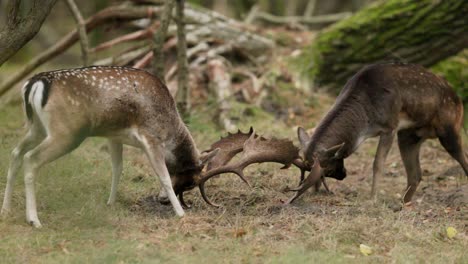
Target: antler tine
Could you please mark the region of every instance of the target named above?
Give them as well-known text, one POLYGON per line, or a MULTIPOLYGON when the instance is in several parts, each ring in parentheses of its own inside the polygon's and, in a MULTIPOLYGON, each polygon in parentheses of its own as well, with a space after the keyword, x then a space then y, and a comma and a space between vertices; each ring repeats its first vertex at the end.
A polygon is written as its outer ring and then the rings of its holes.
POLYGON ((226 164, 239 153, 242 152, 244 145, 245 141, 254 133, 253 127, 250 127, 249 132, 245 133, 239 130, 237 133, 230 133, 226 136, 217 141, 211 145, 210 149, 205 151, 206 152, 219 148, 220 150, 218 154, 208 163, 207 168, 208 170, 225 165, 226 164))
POLYGON ((207 172, 207 173, 203 174, 198 182, 199 189, 203 199, 209 204, 215 207, 219 207, 221 206, 210 201, 208 197, 206 195, 204 186, 205 186, 206 181, 215 176, 218 175, 226 173, 233 173, 239 176, 242 180, 244 182, 250 187, 251 187, 250 183, 247 180, 244 175, 243 170, 248 164, 245 165, 239 162, 235 164, 219 167, 207 172))
POLYGON ((306 191, 308 189, 312 186, 314 186, 317 181, 321 180, 321 168, 319 163, 315 157, 314 160, 314 164, 311 169, 311 171, 308 176, 301 184, 298 188, 290 189, 287 191, 296 191, 296 194, 288 200, 285 204, 290 204, 306 191))
POLYGON ((184 209, 189 209, 192 207, 189 205, 184 201, 183 192, 180 192, 179 194, 178 192, 179 200, 181 204, 184 209))

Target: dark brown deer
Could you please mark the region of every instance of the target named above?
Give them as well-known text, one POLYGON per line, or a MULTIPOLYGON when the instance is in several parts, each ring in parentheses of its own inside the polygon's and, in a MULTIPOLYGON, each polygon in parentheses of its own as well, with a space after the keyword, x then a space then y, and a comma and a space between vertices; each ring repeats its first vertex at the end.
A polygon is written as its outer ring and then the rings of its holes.
POLYGON ((388 63, 368 66, 364 68, 352 77, 345 85, 332 108, 317 126, 311 139, 302 128, 298 131, 301 144, 307 146, 304 152, 306 167, 311 168, 311 172, 299 188, 295 189, 296 193, 287 203, 291 203, 296 199, 323 176, 343 180, 346 176, 343 160, 354 152, 363 141, 371 137, 380 136, 379 142, 373 166, 372 197, 376 196, 377 184, 383 173, 385 160, 396 134, 401 155, 407 174, 407 187, 404 197, 404 202, 410 202, 421 179, 421 170, 419 160, 420 145, 428 138, 438 138, 441 144, 452 157, 459 162, 468 177, 468 166, 462 147, 460 132, 463 120, 463 106, 460 99, 446 81, 418 65, 388 63))
POLYGON ((109 147, 112 164, 112 185, 108 204, 115 203, 117 187, 122 171, 122 145, 126 144, 143 149, 149 159, 154 171, 159 177, 163 192, 169 199, 177 215, 183 216, 184 212, 176 196, 177 194, 184 205, 182 193, 196 186, 196 179, 210 158, 214 157, 218 150, 200 155, 188 130, 178 114, 173 99, 165 85, 157 78, 142 70, 118 67, 90 67, 85 68, 41 73, 31 78, 23 87, 24 106, 27 117, 29 129, 28 133, 13 151, 9 169, 1 214, 6 214, 11 208, 11 201, 15 177, 24 160, 26 199, 26 219, 32 226, 41 227, 37 214, 34 181, 39 169, 44 165, 70 152, 81 144, 85 138, 95 136, 109 138, 109 147))

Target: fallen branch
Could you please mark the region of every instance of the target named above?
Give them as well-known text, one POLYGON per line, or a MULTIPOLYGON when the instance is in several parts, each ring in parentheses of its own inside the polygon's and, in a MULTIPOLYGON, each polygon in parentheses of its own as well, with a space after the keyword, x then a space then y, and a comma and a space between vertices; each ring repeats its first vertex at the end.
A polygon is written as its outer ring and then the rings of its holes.
POLYGON ((141 59, 135 63, 132 67, 135 68, 141 69, 146 67, 151 61, 153 58, 153 51, 150 51, 141 59))
POLYGON ((235 128, 228 116, 228 113, 230 109, 230 105, 228 99, 231 93, 231 76, 229 72, 229 68, 226 64, 225 60, 220 58, 216 58, 211 60, 207 63, 207 68, 209 79, 209 86, 211 91, 215 94, 218 104, 217 122, 224 130, 231 131, 235 128))
POLYGON ((151 25, 145 29, 144 29, 124 35, 108 41, 101 44, 90 50, 90 52, 95 53, 102 50, 112 47, 118 44, 127 42, 132 41, 146 39, 154 35, 155 29, 160 25, 159 21, 156 21, 151 25))
POLYGON ((115 65, 122 66, 126 65, 132 61, 133 61, 143 56, 149 52, 150 52, 151 48, 151 47, 145 45, 144 47, 136 49, 120 55, 119 56, 115 56, 103 59, 95 62, 94 65, 105 66, 115 65))

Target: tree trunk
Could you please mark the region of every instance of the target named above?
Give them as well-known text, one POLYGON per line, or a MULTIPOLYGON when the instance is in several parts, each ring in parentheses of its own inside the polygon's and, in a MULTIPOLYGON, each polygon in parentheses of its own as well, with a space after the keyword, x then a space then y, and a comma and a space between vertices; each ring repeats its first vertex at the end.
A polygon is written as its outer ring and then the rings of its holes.
POLYGON ((41 27, 42 24, 57 0, 36 0, 32 3, 32 7, 24 17, 20 17, 20 10, 21 0, 11 0, 7 5, 7 12, 6 25, 0 29, 0 66, 11 57, 29 41, 35 36, 41 27))
POLYGON ((190 90, 188 84, 188 80, 189 76, 188 71, 188 67, 185 26, 184 21, 184 12, 185 0, 176 0, 176 13, 177 35, 177 50, 178 80, 177 103, 178 108, 183 117, 188 117, 191 108, 190 101, 190 90))
POLYGON ((391 0, 377 3, 366 8, 347 19, 341 21, 319 35, 312 45, 304 50, 304 54, 297 59, 298 67, 306 77, 312 80, 317 84, 336 88, 341 86, 364 65, 384 61, 400 61, 430 66, 460 51, 468 45, 468 21, 466 17, 468 10, 468 1, 450 0, 439 1, 425 0, 418 1, 396 0, 391 0))
POLYGON ((154 35, 153 42, 153 57, 154 55, 153 64, 153 74, 160 78, 165 83, 164 77, 165 73, 164 64, 163 47, 171 18, 173 8, 175 4, 175 0, 166 0, 163 13, 161 17, 161 22, 160 26, 158 30, 154 35))

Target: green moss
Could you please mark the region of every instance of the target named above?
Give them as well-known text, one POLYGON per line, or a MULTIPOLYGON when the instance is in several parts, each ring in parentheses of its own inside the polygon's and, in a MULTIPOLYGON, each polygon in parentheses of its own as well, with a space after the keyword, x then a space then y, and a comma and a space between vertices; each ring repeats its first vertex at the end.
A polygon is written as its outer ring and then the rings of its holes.
POLYGON ((443 76, 452 86, 456 90, 458 94, 462 99, 466 106, 468 103, 468 48, 458 54, 440 62, 431 68, 434 72, 443 76))
POLYGON ((424 0, 420 1, 398 0, 390 0, 388 1, 380 1, 361 10, 351 17, 343 20, 322 31, 317 37, 314 42, 303 50, 303 54, 292 61, 295 67, 305 77, 317 84, 334 88, 333 92, 338 92, 346 80, 366 64, 375 63, 380 61, 401 60, 406 62, 421 63, 425 66, 431 65, 434 61, 426 59, 433 57, 436 52, 449 50, 455 52, 457 48, 452 45, 455 39, 463 38, 468 26, 466 15, 468 8, 468 2, 455 0, 440 1, 424 0))

